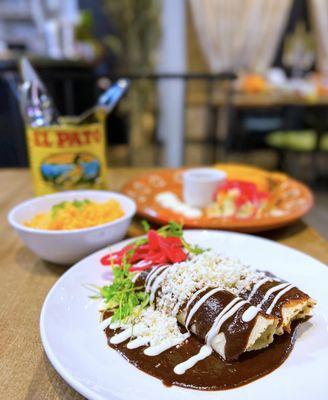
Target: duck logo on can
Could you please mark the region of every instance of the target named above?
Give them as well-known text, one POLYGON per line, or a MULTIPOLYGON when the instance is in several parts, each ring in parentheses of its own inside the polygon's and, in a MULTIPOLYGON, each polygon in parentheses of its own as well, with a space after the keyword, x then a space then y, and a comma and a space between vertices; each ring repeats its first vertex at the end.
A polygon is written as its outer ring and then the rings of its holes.
POLYGON ((40 166, 41 177, 48 183, 55 188, 58 189, 79 188, 88 187, 95 184, 100 175, 101 166, 99 160, 94 155, 87 153, 58 153, 50 156, 43 160, 40 166))

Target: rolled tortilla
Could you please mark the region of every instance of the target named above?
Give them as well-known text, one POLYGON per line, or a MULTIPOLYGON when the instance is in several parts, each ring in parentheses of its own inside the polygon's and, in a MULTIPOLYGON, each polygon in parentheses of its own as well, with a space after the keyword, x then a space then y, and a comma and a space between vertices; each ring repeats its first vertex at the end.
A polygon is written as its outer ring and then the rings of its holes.
POLYGON ((278 323, 278 319, 272 316, 267 315, 239 297, 226 290, 218 288, 206 288, 195 293, 186 306, 182 308, 178 315, 178 321, 189 330, 204 342, 211 347, 223 358, 227 360, 237 359, 242 353, 267 347, 273 341, 273 337, 278 323))
POLYGON ((269 315, 277 317, 279 321, 276 333, 281 334, 285 332, 285 331, 290 332, 291 323, 295 320, 301 319, 311 315, 312 310, 316 303, 315 300, 292 284, 280 280, 270 274, 266 273, 266 276, 256 282, 248 288, 240 293, 240 296, 269 315))
MULTIPOLYGON (((272 341, 278 322, 277 318, 266 314, 246 301, 221 287, 204 287, 194 291, 184 303, 179 308, 176 315, 179 322, 187 329, 194 334, 201 340, 216 351, 223 359, 230 360, 238 358, 241 354, 247 351, 257 350, 268 346, 272 341)), ((137 286, 141 285, 145 285, 147 290, 150 294, 151 299, 156 306, 160 307, 161 297, 165 291, 166 280, 160 277, 168 267, 163 266, 153 270, 148 273, 143 273, 138 276, 135 283, 137 286)), ((172 311, 174 308, 174 304, 172 304, 172 311)), ((183 290, 182 287, 177 290, 183 290)))
POLYGON ((249 302, 263 311, 267 314, 277 317, 279 321, 276 334, 283 334, 285 331, 290 332, 291 323, 295 320, 301 319, 310 315, 312 310, 316 303, 312 298, 294 285, 282 280, 268 272, 256 270, 236 260, 228 258, 212 251, 209 251, 197 256, 198 263, 204 263, 206 266, 206 274, 211 277, 212 282, 249 302))

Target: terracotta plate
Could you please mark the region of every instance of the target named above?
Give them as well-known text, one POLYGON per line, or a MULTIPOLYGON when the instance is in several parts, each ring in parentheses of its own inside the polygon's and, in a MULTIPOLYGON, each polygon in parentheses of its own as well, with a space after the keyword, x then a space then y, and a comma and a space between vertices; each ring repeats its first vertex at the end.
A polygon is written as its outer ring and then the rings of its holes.
POLYGON ((259 188, 275 194, 281 212, 274 216, 268 215, 244 219, 233 217, 209 217, 205 215, 199 218, 188 218, 167 209, 159 205, 155 198, 158 193, 168 191, 176 193, 182 199, 182 175, 183 169, 165 169, 144 175, 131 181, 123 187, 123 192, 136 201, 137 205, 137 212, 139 216, 157 224, 163 225, 173 220, 183 223, 185 227, 194 228, 204 228, 228 230, 247 232, 254 232, 268 230, 284 226, 292 223, 307 213, 313 205, 313 196, 309 188, 303 184, 281 173, 274 173, 248 166, 228 164, 218 164, 214 167, 227 171, 228 179, 238 179, 250 181, 256 183, 259 188))

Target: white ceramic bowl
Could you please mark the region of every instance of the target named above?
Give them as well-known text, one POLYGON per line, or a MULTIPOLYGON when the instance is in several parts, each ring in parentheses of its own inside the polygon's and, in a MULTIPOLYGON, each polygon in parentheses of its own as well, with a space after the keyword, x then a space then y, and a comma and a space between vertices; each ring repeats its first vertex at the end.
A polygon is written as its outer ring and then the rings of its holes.
POLYGON ((45 260, 59 264, 68 265, 76 262, 92 252, 105 246, 121 240, 125 235, 133 217, 136 211, 136 205, 129 197, 115 192, 90 190, 82 190, 80 191, 71 191, 42 196, 23 202, 12 209, 8 215, 8 221, 15 229, 28 248, 45 260), (103 202, 109 199, 116 199, 121 205, 125 213, 124 216, 112 222, 97 226, 83 229, 54 231, 36 229, 24 226, 23 222, 32 218, 35 214, 49 210, 54 205, 63 201, 81 200, 86 198, 98 202, 103 202))

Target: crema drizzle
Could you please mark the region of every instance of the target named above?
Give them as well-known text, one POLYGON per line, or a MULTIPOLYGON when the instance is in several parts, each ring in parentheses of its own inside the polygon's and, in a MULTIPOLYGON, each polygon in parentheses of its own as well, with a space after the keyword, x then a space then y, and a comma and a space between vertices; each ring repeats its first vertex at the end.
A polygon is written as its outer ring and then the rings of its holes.
POLYGON ((146 279, 146 286, 145 291, 148 292, 149 292, 150 289, 152 284, 155 279, 160 273, 162 271, 168 266, 166 265, 163 266, 154 268, 153 268, 151 272, 148 275, 146 279))
POLYGON ((213 350, 212 348, 206 345, 204 345, 197 354, 191 357, 185 361, 175 366, 174 371, 176 374, 181 375, 183 374, 189 369, 196 365, 196 363, 206 358, 212 354, 213 350))
POLYGON ((289 283, 283 283, 278 285, 277 285, 273 287, 268 290, 267 291, 264 296, 262 300, 258 305, 259 308, 261 308, 273 293, 277 292, 281 290, 290 285, 289 283))
POLYGON ((222 324, 229 318, 238 311, 239 308, 246 304, 246 301, 242 300, 239 299, 241 298, 235 298, 221 311, 215 320, 210 329, 207 333, 206 336, 206 343, 210 346, 215 336, 219 334, 222 324))
POLYGON ((269 307, 266 312, 268 314, 270 314, 272 311, 278 300, 286 293, 294 287, 294 285, 290 284, 287 286, 277 294, 271 303, 269 307))
POLYGON ((266 283, 273 280, 272 279, 267 277, 260 280, 256 283, 255 284, 252 289, 247 299, 249 302, 252 299, 260 287, 264 285, 266 283))
MULTIPOLYGON (((212 354, 213 350, 211 346, 213 339, 218 335, 223 324, 226 320, 234 315, 247 301, 241 300, 240 298, 236 298, 229 302, 227 306, 222 310, 214 321, 211 327, 207 333, 205 337, 206 341, 206 345, 202 346, 198 354, 191 357, 185 361, 179 364, 174 368, 174 372, 180 375, 185 373, 189 369, 193 367, 198 362, 206 358, 212 354)), ((212 293, 211 291, 206 294, 212 293)), ((210 294, 213 295, 214 293, 210 294)), ((210 296, 206 297, 209 298, 210 296)))
POLYGON ((224 289, 218 288, 214 288, 202 296, 195 304, 188 313, 188 315, 185 323, 185 327, 188 329, 189 324, 192 318, 197 311, 202 305, 207 300, 216 293, 223 290, 224 289))
POLYGON ((157 289, 158 289, 164 279, 169 268, 168 268, 158 275, 157 275, 154 280, 150 286, 148 291, 150 292, 150 303, 153 303, 157 289))

